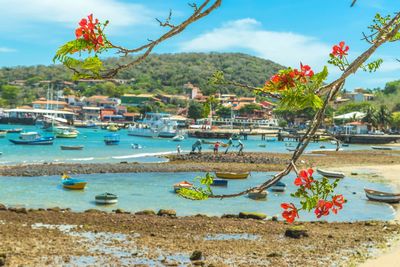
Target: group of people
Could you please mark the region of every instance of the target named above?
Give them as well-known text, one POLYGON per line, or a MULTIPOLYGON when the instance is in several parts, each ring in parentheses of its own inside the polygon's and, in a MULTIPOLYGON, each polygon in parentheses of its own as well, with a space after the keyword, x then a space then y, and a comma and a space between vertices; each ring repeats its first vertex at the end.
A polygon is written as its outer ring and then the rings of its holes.
MULTIPOLYGON (((243 143, 241 140, 238 140, 238 144, 236 145, 233 144, 233 141, 231 137, 227 142, 226 147, 224 154, 227 154, 228 152, 231 147, 235 147, 239 148, 238 153, 238 155, 243 155, 244 144, 243 143)), ((199 138, 194 144, 193 142, 191 153, 195 153, 196 149, 198 152, 199 153, 201 153, 202 147, 202 142, 199 138)), ((217 153, 218 155, 219 149, 222 144, 222 143, 218 141, 214 143, 214 145, 213 149, 215 156, 217 153)), ((180 154, 181 152, 181 150, 180 145, 177 145, 177 153, 180 154)))

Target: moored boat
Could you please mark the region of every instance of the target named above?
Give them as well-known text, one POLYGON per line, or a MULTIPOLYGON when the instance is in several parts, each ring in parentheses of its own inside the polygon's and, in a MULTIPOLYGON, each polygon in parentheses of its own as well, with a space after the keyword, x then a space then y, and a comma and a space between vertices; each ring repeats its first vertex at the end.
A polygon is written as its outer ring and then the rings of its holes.
POLYGON ((21 128, 12 128, 14 129, 10 129, 4 130, 8 133, 20 133, 24 130, 21 128))
POLYGON ((218 178, 227 179, 245 179, 251 174, 248 172, 236 173, 234 172, 215 172, 215 174, 218 178))
POLYGON ((7 131, 0 131, 0 138, 5 138, 7 133, 7 131))
POLYGON ((266 199, 266 198, 268 194, 269 193, 265 190, 259 191, 261 190, 254 189, 256 190, 253 190, 248 193, 248 197, 255 200, 266 199))
POLYGON ((213 184, 212 182, 211 186, 226 186, 228 185, 228 181, 223 179, 213 179, 213 184))
POLYGON ((400 193, 389 193, 365 188, 364 190, 368 199, 370 200, 388 203, 396 203, 400 202, 400 193))
POLYGON ((61 150, 81 150, 85 147, 83 145, 71 146, 62 145, 61 147, 60 145, 61 150))
POLYGON ((175 141, 182 141, 186 138, 182 135, 177 135, 173 137, 172 140, 175 141))
POLYGON ((328 178, 338 178, 336 179, 344 178, 345 176, 345 174, 341 172, 329 171, 327 170, 317 169, 317 172, 321 175, 328 178))
POLYGON ((392 148, 391 147, 377 146, 371 146, 372 149, 377 150, 392 150, 392 148))
POLYGON ((286 189, 286 184, 280 181, 278 181, 278 182, 274 184, 270 187, 271 191, 278 192, 284 192, 286 189))
POLYGON ((104 141, 106 145, 118 145, 120 141, 120 135, 118 134, 109 134, 104 136, 104 141))
POLYGON ((54 140, 54 138, 53 136, 47 137, 41 137, 41 135, 36 132, 29 132, 25 133, 21 133, 19 139, 20 140, 13 139, 9 139, 9 141, 17 145, 52 145, 54 140))
POLYGON ((107 127, 107 130, 111 132, 115 132, 119 130, 119 128, 115 125, 111 125, 107 127))
POLYGON ((95 202, 98 204, 116 204, 118 201, 118 196, 114 194, 105 192, 107 193, 100 194, 95 196, 95 202))
POLYGON ((189 182, 185 181, 183 181, 178 183, 177 183, 173 185, 174 189, 174 192, 178 192, 181 188, 185 188, 189 189, 193 187, 193 184, 189 182))
POLYGON ((66 175, 63 175, 62 178, 62 184, 63 188, 74 190, 83 190, 85 187, 87 183, 86 181, 79 179, 72 178, 66 175))
POLYGON ((55 133, 56 137, 59 138, 75 138, 79 135, 78 134, 77 132, 73 132, 68 130, 62 130, 64 131, 59 131, 55 133))

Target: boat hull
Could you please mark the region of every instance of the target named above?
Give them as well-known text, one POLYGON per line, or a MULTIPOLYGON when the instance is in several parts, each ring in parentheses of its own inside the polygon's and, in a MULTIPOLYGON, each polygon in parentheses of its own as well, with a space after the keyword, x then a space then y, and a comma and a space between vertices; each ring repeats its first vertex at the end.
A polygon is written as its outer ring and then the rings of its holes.
POLYGON ((70 178, 66 179, 65 178, 62 182, 62 186, 67 189, 76 190, 83 190, 85 187, 87 183, 86 181, 70 178))
POLYGON ((112 194, 108 193, 106 193, 99 195, 95 196, 95 202, 98 204, 116 204, 118 202, 118 198, 117 195, 112 194))
POLYGON ((223 179, 213 179, 213 184, 212 182, 211 186, 226 186, 228 185, 228 181, 223 179))
POLYGON ((33 141, 25 140, 16 140, 10 139, 8 140, 14 144, 19 145, 52 145, 54 140, 53 139, 45 140, 31 140, 33 141))
POLYGON ((248 193, 248 197, 254 200, 257 200, 266 199, 267 195, 268 195, 267 191, 263 191, 259 192, 260 191, 253 191, 255 192, 250 192, 248 193))
POLYGON ((321 175, 328 178, 332 178, 341 179, 345 177, 345 174, 343 173, 338 172, 324 171, 326 170, 317 169, 317 172, 321 175))
POLYGON ((222 172, 215 172, 215 174, 218 178, 227 179, 246 179, 249 175, 251 173, 245 172, 247 173, 240 173, 222 172))
POLYGON ((383 147, 375 146, 371 146, 372 149, 377 150, 392 150, 392 148, 390 147, 383 147))
POLYGON ((61 150, 82 150, 83 148, 83 146, 60 146, 61 150))
POLYGON ((364 189, 366 196, 369 200, 381 202, 390 203, 396 203, 400 202, 400 194, 387 193, 379 191, 368 189, 364 189))

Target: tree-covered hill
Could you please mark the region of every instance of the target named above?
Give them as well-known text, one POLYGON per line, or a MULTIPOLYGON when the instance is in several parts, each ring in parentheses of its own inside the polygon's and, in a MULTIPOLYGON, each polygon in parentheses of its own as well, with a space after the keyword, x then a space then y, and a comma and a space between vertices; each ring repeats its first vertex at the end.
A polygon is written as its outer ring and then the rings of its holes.
MULTIPOLYGON (((283 67, 271 61, 239 53, 181 53, 177 54, 154 54, 149 56, 145 61, 138 65, 120 73, 116 78, 130 79, 134 78, 135 82, 129 90, 135 92, 148 92, 161 91, 172 94, 181 93, 183 85, 188 82, 200 87, 206 95, 218 91, 222 93, 236 93, 240 95, 248 95, 253 93, 237 88, 229 88, 225 87, 217 88, 208 85, 208 80, 215 71, 222 70, 225 74, 226 78, 241 82, 255 86, 261 86, 271 75, 283 67)), ((71 72, 59 65, 47 66, 37 66, 6 68, 0 68, 0 83, 4 84, 10 81, 17 80, 27 80, 33 83, 40 79, 45 80, 64 80, 71 81, 72 77, 71 72)), ((130 58, 110 58, 105 61, 107 65, 112 65, 124 62, 130 58)))

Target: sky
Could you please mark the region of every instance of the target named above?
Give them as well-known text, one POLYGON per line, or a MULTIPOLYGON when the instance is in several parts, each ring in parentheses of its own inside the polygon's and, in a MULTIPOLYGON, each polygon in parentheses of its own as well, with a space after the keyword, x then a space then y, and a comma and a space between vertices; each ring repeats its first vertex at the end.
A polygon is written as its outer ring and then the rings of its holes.
MULTIPOLYGON (((285 66, 298 67, 300 62, 310 65, 317 73, 325 65, 333 45, 343 41, 350 46, 349 58, 353 59, 369 47, 368 43, 362 40, 362 32, 368 33, 368 26, 377 12, 385 15, 400 11, 400 0, 358 0, 354 8, 350 8, 351 0, 222 0, 222 5, 211 14, 189 26, 185 31, 163 43, 153 51, 157 53, 202 52, 240 52, 271 60, 285 66)), ((164 19, 172 9, 172 23, 177 24, 191 14, 192 10, 188 2, 202 3, 202 0, 137 0, 7 0, 0 0, 0 67, 38 64, 51 65, 55 50, 64 43, 75 38, 74 31, 80 19, 91 13, 102 21, 109 20, 110 24, 106 31, 109 39, 115 44, 120 44, 129 48, 134 48, 160 36, 166 29, 159 26, 155 18, 164 19)), ((384 62, 380 69, 374 74, 358 72, 348 80, 345 87, 348 91, 360 87, 373 89, 379 87, 383 88, 386 82, 400 79, 400 62, 395 60, 400 58, 400 42, 383 45, 375 54, 374 58, 382 58, 384 62)), ((341 73, 333 67, 329 67, 331 81, 341 73)), ((111 56, 117 56, 112 53, 107 54, 111 56)))

